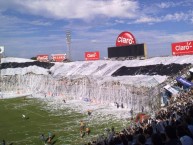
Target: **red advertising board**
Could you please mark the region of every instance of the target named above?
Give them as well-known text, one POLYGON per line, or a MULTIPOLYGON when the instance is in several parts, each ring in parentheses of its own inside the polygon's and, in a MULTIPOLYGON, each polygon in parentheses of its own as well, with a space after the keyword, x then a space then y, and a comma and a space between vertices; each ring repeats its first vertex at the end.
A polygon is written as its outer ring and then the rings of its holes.
POLYGON ((122 32, 121 35, 120 33, 116 40, 116 46, 126 46, 134 44, 136 44, 136 41, 134 36, 129 32, 125 31, 126 32, 122 32))
POLYGON ((49 60, 49 56, 45 54, 41 55, 37 55, 37 61, 46 62, 50 61, 49 60))
POLYGON ((97 50, 96 52, 85 52, 85 60, 99 60, 100 56, 100 54, 97 50))
POLYGON ((193 41, 188 41, 184 42, 179 42, 173 43, 171 44, 172 48, 172 55, 176 55, 174 56, 179 55, 188 55, 193 54, 193 41))
POLYGON ((61 62, 65 60, 66 60, 66 54, 53 54, 52 53, 51 58, 54 62, 61 62))

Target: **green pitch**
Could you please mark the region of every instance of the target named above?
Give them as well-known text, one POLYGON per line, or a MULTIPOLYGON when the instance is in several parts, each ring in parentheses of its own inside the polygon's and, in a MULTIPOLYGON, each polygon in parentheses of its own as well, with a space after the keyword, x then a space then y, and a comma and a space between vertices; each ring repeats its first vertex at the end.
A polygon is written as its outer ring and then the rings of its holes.
POLYGON ((30 98, 25 99, 23 98, 15 98, 13 99, 0 99, 0 144, 4 138, 7 144, 20 145, 44 145, 40 138, 40 134, 44 134, 47 138, 50 131, 55 136, 52 141, 56 145, 82 145, 96 139, 100 135, 105 133, 104 128, 110 128, 114 126, 116 131, 120 131, 123 127, 124 122, 114 119, 109 119, 109 116, 105 121, 105 116, 101 121, 100 116, 96 121, 86 122, 91 130, 91 135, 85 135, 82 139, 80 136, 80 127, 79 120, 86 120, 88 116, 87 114, 81 114, 73 111, 68 108, 62 109, 57 109, 53 110, 47 106, 46 102, 42 101, 38 99, 30 98), (22 114, 26 115, 26 118, 22 118, 22 114))

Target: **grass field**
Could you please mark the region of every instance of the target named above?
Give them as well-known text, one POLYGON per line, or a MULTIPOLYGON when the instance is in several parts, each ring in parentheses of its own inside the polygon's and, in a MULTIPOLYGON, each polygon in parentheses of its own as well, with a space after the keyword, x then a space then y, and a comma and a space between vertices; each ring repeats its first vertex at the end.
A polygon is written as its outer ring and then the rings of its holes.
POLYGON ((52 110, 47 104, 47 103, 39 99, 31 98, 23 99, 25 98, 16 98, 12 99, 0 99, 0 142, 4 139, 6 140, 7 144, 20 145, 43 145, 43 143, 40 139, 40 135, 43 134, 47 137, 49 132, 56 135, 52 141, 55 141, 55 145, 82 145, 89 142, 89 141, 94 140, 100 135, 104 133, 104 128, 111 128, 113 125, 118 132, 123 128, 123 122, 112 118, 107 117, 106 120, 104 116, 102 119, 98 118, 93 121, 87 122, 91 130, 91 134, 89 136, 85 135, 82 139, 80 136, 79 127, 80 129, 79 122, 81 120, 85 120, 88 118, 87 114, 82 114, 74 111, 69 108, 52 110), (21 114, 25 114, 30 119, 23 119, 21 114))

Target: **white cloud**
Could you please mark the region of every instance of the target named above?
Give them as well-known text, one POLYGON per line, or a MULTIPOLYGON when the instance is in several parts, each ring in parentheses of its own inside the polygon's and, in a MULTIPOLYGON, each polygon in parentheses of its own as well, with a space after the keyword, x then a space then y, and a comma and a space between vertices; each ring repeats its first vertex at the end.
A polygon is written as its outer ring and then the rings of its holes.
POLYGON ((146 16, 142 16, 144 17, 141 17, 134 22, 137 23, 154 23, 159 22, 162 20, 159 18, 152 17, 146 16))
POLYGON ((177 21, 186 20, 191 16, 189 15, 191 14, 187 13, 179 12, 181 13, 168 14, 165 16, 164 16, 162 20, 165 21, 170 21, 172 20, 177 21))
POLYGON ((164 16, 156 17, 158 16, 152 17, 154 16, 143 16, 135 20, 134 23, 147 23, 149 24, 161 22, 172 21, 188 21, 190 18, 190 22, 192 17, 192 12, 190 11, 186 13, 182 12, 178 12, 171 14, 167 14, 164 16))
POLYGON ((7 0, 8 1, 7 3, 3 2, 0 2, 3 6, 9 8, 9 7, 13 7, 17 8, 17 10, 22 12, 23 13, 31 13, 31 14, 45 17, 49 18, 60 19, 77 18, 84 19, 93 18, 98 15, 103 15, 109 17, 120 17, 131 18, 136 17, 136 12, 139 6, 138 7, 138 2, 134 1, 120 0, 113 0, 109 1, 99 0, 80 0, 82 1, 74 0, 24 0, 26 1, 20 0, 7 0))
MULTIPOLYGON (((171 37, 167 39, 170 39, 173 40, 175 42, 179 42, 193 40, 193 31, 188 31, 190 32, 179 33, 175 34, 172 34, 168 37, 171 37)), ((167 38, 167 36, 166 38, 165 36, 166 40, 167 38)))
POLYGON ((1 21, 0 26, 2 28, 17 28, 15 27, 19 28, 21 24, 27 24, 39 26, 47 26, 52 25, 52 22, 50 22, 43 20, 38 19, 34 20, 27 20, 19 18, 19 17, 7 15, 3 15, 0 11, 0 17, 1 21))
POLYGON ((123 24, 126 22, 122 20, 115 20, 116 23, 123 24))
POLYGON ((180 1, 174 1, 176 2, 172 1, 162 2, 155 5, 159 8, 164 9, 165 9, 173 7, 176 7, 181 6, 179 7, 186 6, 191 6, 193 2, 192 0, 180 0, 182 1, 178 0, 180 1))
POLYGON ((192 0, 181 0, 177 1, 171 0, 172 1, 165 0, 161 2, 144 3, 144 5, 143 6, 141 2, 140 9, 140 13, 139 17, 132 22, 130 22, 131 24, 134 23, 145 23, 150 24, 163 22, 172 21, 189 21, 187 20, 191 18, 191 13, 193 2, 192 0))
POLYGON ((50 22, 48 22, 40 20, 36 20, 34 21, 28 22, 29 24, 41 26, 48 26, 53 24, 50 22))
POLYGON ((183 3, 181 2, 174 2, 176 3, 172 2, 162 2, 156 5, 158 6, 158 7, 163 9, 177 6, 183 3))
MULTIPOLYGON (((191 3, 189 0, 174 2, 171 1, 158 3, 153 3, 149 5, 144 5, 144 8, 138 1, 118 0, 80 0, 82 1, 74 0, 24 0, 26 1, 20 0, 8 0, 4 1, 0 1, 0 11, 12 9, 20 12, 24 14, 29 15, 41 16, 46 18, 59 19, 82 19, 88 22, 91 22, 96 19, 99 20, 99 17, 103 19, 108 18, 116 18, 115 23, 125 23, 121 18, 125 18, 130 20, 130 23, 146 23, 150 24, 155 23, 167 21, 177 21, 186 20, 190 17, 190 13, 173 11, 168 13, 160 9, 164 9, 172 7, 182 6, 181 5, 186 6, 191 3), (159 14, 164 13, 161 15, 159 14)), ((30 22, 35 25, 40 25, 44 26, 51 25, 51 23, 44 21, 37 20, 30 22)))
POLYGON ((171 3, 172 2, 168 3, 170 2, 165 3, 163 2, 159 4, 158 3, 158 7, 163 8, 169 8, 171 3))
POLYGON ((91 43, 98 43, 99 41, 95 39, 91 40, 91 43))
POLYGON ((193 11, 190 12, 190 16, 189 20, 191 23, 192 25, 193 23, 193 11))

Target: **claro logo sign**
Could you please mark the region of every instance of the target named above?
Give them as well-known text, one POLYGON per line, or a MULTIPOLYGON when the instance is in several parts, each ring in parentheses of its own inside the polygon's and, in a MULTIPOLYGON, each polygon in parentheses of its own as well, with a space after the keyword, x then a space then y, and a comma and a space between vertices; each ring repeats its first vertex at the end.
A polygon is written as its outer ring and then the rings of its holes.
POLYGON ((184 55, 193 54, 193 41, 185 41, 187 42, 182 42, 172 43, 172 55, 184 55))
POLYGON ((116 42, 116 46, 125 46, 129 45, 136 44, 136 41, 134 36, 129 32, 125 31, 126 32, 123 32, 120 34, 119 35, 117 38, 116 42))
POLYGON ((46 62, 48 61, 48 55, 37 55, 37 61, 46 62))
POLYGON ((99 60, 100 56, 99 52, 98 51, 96 52, 85 52, 85 60, 99 60))

